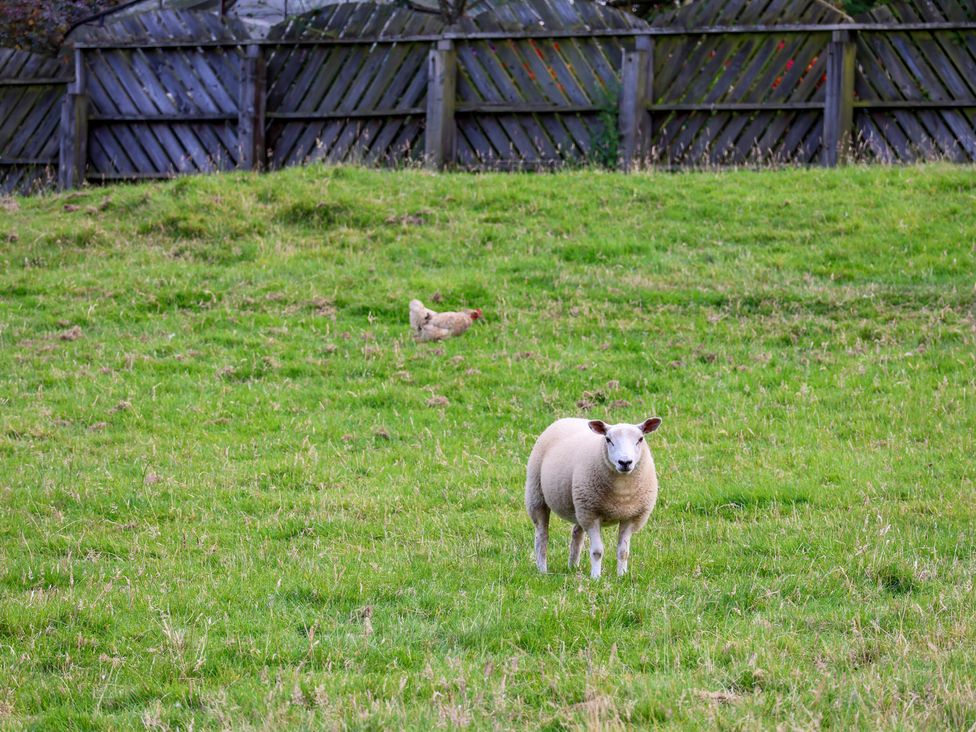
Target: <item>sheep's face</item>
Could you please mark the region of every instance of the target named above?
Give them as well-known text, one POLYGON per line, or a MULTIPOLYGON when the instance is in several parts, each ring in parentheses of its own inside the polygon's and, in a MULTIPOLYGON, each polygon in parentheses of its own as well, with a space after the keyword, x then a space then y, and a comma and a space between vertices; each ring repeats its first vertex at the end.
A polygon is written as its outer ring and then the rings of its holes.
POLYGON ((626 424, 608 425, 599 420, 589 421, 589 428, 595 433, 602 436, 605 440, 606 456, 607 461, 614 470, 622 474, 632 473, 637 467, 644 452, 644 435, 654 431, 660 426, 662 420, 654 416, 637 425, 626 424))

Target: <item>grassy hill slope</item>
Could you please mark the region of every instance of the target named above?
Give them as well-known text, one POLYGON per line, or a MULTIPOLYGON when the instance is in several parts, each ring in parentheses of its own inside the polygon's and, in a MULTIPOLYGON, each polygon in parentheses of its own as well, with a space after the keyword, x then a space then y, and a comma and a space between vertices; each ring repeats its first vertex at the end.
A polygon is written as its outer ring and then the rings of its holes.
POLYGON ((265 176, 207 177, 0 203, 0 727, 393 727, 558 728, 715 724, 755 727, 971 726, 976 722, 974 437, 976 422, 976 170, 940 167, 623 176, 589 171, 550 175, 445 175, 314 167, 265 176), (555 417, 579 414, 624 422, 660 414, 665 422, 651 440, 661 483, 659 507, 632 546, 631 575, 617 579, 612 558, 600 583, 565 568, 569 526, 553 522, 549 577, 536 574, 531 559, 532 529, 522 507, 524 464, 534 437, 555 417), (418 347, 406 331, 406 303, 413 296, 445 309, 481 306, 486 316, 461 339, 418 347))

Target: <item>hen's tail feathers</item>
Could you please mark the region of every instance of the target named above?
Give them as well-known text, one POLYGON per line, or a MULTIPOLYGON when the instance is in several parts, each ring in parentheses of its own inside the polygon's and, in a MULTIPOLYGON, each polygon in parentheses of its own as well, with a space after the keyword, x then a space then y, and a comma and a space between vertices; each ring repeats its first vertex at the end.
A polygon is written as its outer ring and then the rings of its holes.
POLYGON ((426 322, 428 311, 421 301, 414 299, 409 304, 409 316, 411 328, 417 331, 426 322))

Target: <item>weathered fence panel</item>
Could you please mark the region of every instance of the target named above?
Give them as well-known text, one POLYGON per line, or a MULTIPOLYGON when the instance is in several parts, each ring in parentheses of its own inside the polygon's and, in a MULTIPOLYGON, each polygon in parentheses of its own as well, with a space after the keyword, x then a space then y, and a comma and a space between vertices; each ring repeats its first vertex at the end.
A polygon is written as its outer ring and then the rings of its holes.
MULTIPOLYGON (((900 31, 896 26, 887 31, 863 31, 858 34, 857 60, 860 68, 857 78, 854 122, 855 141, 862 159, 891 163, 906 163, 920 160, 943 159, 955 162, 976 162, 976 30, 900 31)), ((872 11, 862 20, 890 24, 976 22, 976 5, 949 0, 935 1, 895 2, 872 11)))
POLYGON ((815 31, 816 26, 847 22, 846 16, 818 0, 758 2, 715 0, 702 0, 656 19, 654 27, 689 28, 688 34, 659 37, 655 43, 653 116, 649 163, 671 167, 737 165, 748 163, 813 163, 822 155, 827 51, 831 33, 815 31), (754 32, 722 33, 694 33, 697 28, 754 28, 754 32), (792 32, 794 26, 811 26, 814 31, 792 32))
POLYGON ((68 78, 64 63, 55 58, 9 49, 0 49, 0 195, 12 192, 28 193, 51 184, 57 177, 59 146, 59 129, 62 103, 68 78))
POLYGON ((423 158, 428 50, 444 27, 439 17, 372 3, 343 3, 308 16, 297 18, 271 30, 268 66, 268 125, 267 139, 270 167, 277 168, 314 161, 380 163, 390 165, 423 158))
POLYGON ((744 34, 729 38, 706 36, 687 36, 659 39, 656 44, 655 83, 652 111, 651 163, 669 166, 734 165, 749 162, 809 163, 815 161, 821 150, 824 71, 829 34, 796 35, 744 34))
POLYGON ((235 169, 242 158, 238 133, 242 70, 245 60, 243 28, 223 23, 211 14, 169 11, 139 14, 88 32, 78 45, 82 53, 83 73, 91 106, 89 112, 89 179, 100 180, 165 177, 181 174, 235 169))
POLYGON ((626 13, 594 3, 559 0, 537 0, 533 2, 511 2, 462 20, 455 28, 458 63, 457 131, 457 163, 471 168, 549 168, 571 163, 600 162, 616 164, 618 131, 616 122, 623 53, 634 49, 635 37, 625 33, 646 28, 646 23, 626 13), (562 37, 523 37, 527 29, 541 34, 550 28, 562 37), (498 37, 465 39, 478 34, 498 37), (596 35, 602 32, 621 32, 621 35, 596 35))

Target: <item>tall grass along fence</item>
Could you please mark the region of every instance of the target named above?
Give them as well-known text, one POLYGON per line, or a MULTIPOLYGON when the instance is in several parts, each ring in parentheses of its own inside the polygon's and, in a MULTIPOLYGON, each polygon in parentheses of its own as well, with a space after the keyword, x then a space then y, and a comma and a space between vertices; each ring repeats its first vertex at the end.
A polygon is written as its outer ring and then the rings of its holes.
POLYGON ((61 60, 0 50, 0 189, 26 191, 57 180, 65 188, 91 181, 154 178, 219 170, 277 168, 318 160, 476 169, 544 169, 577 164, 678 167, 789 163, 835 165, 851 160, 897 163, 931 159, 976 162, 976 10, 965 0, 895 0, 855 21, 821 0, 702 0, 647 22, 625 12, 585 0, 493 0, 449 27, 436 15, 375 3, 344 3, 286 20, 258 39, 240 22, 204 12, 149 12, 78 30, 61 60))

